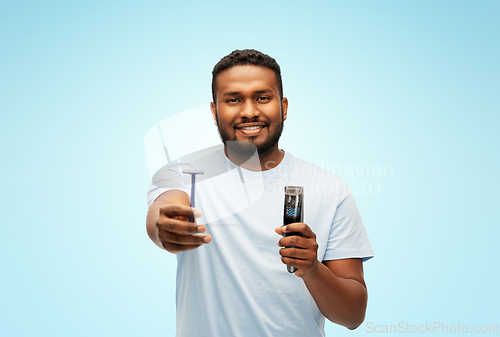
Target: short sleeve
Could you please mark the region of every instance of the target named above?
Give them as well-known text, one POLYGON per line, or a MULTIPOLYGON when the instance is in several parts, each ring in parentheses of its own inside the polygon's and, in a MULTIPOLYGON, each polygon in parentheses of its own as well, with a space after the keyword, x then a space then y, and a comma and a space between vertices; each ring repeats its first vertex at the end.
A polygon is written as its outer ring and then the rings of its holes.
POLYGON ((190 191, 185 181, 183 174, 183 165, 179 164, 180 165, 171 165, 167 167, 162 168, 154 175, 152 179, 152 183, 149 187, 147 194, 147 203, 148 207, 162 194, 170 190, 180 190, 190 195, 190 191))
POLYGON ((362 258, 363 262, 366 261, 374 256, 372 248, 363 223, 355 202, 354 198, 344 182, 344 188, 343 197, 337 208, 330 231, 326 250, 323 261, 351 258, 362 258))

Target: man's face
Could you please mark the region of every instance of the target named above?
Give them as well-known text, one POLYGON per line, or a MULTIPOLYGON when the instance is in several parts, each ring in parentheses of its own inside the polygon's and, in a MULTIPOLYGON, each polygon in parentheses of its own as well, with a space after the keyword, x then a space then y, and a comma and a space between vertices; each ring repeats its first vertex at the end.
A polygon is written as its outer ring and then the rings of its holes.
POLYGON ((251 65, 235 66, 220 73, 216 80, 216 102, 211 104, 211 109, 224 145, 228 141, 250 142, 256 146, 259 154, 264 154, 274 149, 278 150, 277 146, 283 126, 283 122, 286 118, 288 103, 286 98, 280 99, 274 71, 268 68, 251 65))

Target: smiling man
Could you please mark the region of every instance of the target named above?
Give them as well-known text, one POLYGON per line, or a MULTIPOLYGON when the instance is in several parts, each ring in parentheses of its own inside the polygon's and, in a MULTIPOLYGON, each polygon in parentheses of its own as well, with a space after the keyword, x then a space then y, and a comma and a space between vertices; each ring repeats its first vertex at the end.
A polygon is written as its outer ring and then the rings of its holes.
POLYGON ((363 262, 372 257, 373 252, 354 200, 345 183, 336 175, 297 158, 281 149, 278 144, 287 115, 289 101, 283 95, 280 68, 273 58, 254 50, 236 50, 222 59, 213 69, 211 110, 224 145, 223 149, 197 161, 171 166, 159 172, 148 192, 147 230, 150 237, 159 247, 177 255, 177 336, 314 336, 324 336, 325 317, 350 329, 356 328, 364 319, 367 301, 367 292, 363 274, 363 262), (303 186, 304 194, 304 221, 283 226, 284 186, 303 186), (185 176, 185 172, 200 172, 204 178, 193 196, 185 176), (297 269, 293 274, 288 273, 285 264, 297 269), (299 233, 301 236, 282 236, 286 233, 299 233), (189 206, 195 196, 196 209, 189 206))

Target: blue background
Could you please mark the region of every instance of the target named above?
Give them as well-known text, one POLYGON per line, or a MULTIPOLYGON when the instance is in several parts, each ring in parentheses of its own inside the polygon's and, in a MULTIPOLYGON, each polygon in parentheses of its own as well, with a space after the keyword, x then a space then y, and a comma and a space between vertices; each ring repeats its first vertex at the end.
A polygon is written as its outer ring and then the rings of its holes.
POLYGON ((498 155, 500 27, 500 2, 494 1, 275 1, 265 2, 67 1, 0 1, 0 42, 1 218, 0 336, 175 336, 175 257, 157 248, 145 234, 146 194, 149 178, 142 139, 149 128, 169 116, 211 101, 211 71, 218 59, 235 49, 254 48, 271 55, 279 62, 290 107, 281 145, 293 154, 323 166, 338 165, 342 168, 390 165, 392 173, 381 177, 366 173, 340 174, 352 187, 373 184, 375 193, 358 191, 354 194, 377 257, 364 264, 370 299, 365 322, 354 332, 327 322, 327 336, 366 335, 368 321, 375 325, 441 323, 451 325, 499 324, 498 260, 498 155))

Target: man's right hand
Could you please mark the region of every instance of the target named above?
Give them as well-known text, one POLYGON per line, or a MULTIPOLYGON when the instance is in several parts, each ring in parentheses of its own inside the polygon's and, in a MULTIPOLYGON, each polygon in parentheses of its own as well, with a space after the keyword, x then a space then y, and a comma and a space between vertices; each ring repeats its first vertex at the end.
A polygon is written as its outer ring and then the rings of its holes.
POLYGON ((198 218, 203 214, 200 210, 187 206, 175 204, 165 204, 159 210, 159 216, 156 225, 158 232, 158 237, 164 249, 174 254, 183 251, 191 250, 199 247, 204 244, 208 243, 212 240, 210 235, 199 235, 199 233, 203 233, 207 230, 205 225, 189 222, 189 218, 198 218))

